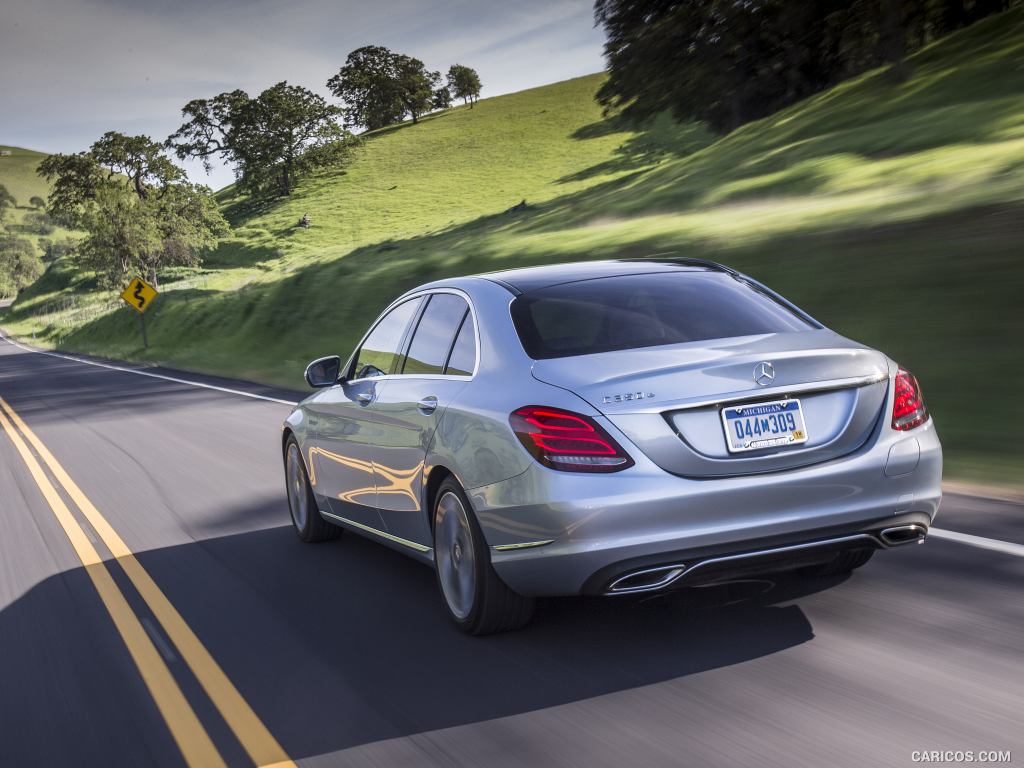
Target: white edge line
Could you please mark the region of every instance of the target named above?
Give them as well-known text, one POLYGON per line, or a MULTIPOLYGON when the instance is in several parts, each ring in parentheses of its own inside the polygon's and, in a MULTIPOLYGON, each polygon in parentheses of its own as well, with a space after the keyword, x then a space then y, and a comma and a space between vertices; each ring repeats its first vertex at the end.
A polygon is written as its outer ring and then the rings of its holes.
POLYGON ((243 391, 185 379, 83 359, 58 353, 34 349, 25 346, 4 335, 0 334, 0 339, 26 352, 49 356, 77 363, 89 365, 110 370, 134 374, 192 386, 280 404, 295 406, 298 402, 243 391))
POLYGON ((929 529, 928 536, 951 541, 971 546, 1000 552, 1024 558, 1024 545, 987 538, 944 529, 938 529, 933 527, 929 529))

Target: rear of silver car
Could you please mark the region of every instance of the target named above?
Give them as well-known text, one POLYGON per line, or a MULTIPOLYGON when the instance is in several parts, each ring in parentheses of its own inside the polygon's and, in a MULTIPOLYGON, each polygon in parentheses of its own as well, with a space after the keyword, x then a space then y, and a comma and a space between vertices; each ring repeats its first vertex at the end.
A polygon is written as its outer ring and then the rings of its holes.
MULTIPOLYGON (((516 477, 469 491, 498 573, 511 588, 523 594, 628 594, 832 561, 842 553, 906 545, 923 540, 940 502, 941 446, 928 415, 900 416, 912 377, 884 355, 815 325, 799 329, 681 344, 663 344, 578 355, 555 353, 547 357, 530 348, 535 400, 558 391, 558 401, 603 431, 624 462, 614 471, 561 471, 538 462, 516 477)), ((540 415, 524 428, 540 446, 555 445, 573 424, 540 415), (545 437, 544 418, 554 431, 545 437)))

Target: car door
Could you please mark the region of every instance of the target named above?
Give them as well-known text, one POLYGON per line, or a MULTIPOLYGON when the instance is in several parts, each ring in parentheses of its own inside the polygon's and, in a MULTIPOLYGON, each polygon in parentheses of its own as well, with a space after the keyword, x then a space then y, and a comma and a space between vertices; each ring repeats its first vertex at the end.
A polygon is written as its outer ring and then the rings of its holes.
POLYGON ((387 376, 395 372, 402 362, 402 351, 423 299, 418 297, 395 306, 379 319, 354 355, 343 382, 326 390, 308 406, 314 438, 311 452, 312 482, 317 493, 327 498, 331 513, 346 520, 380 530, 385 524, 376 510, 376 486, 372 461, 372 447, 380 437, 375 415, 376 400, 387 376))
POLYGON ((454 292, 436 292, 431 295, 417 322, 399 373, 384 382, 375 404, 377 440, 372 451, 377 480, 377 506, 390 534, 419 544, 430 545, 429 517, 421 510, 421 494, 425 456, 436 428, 447 406, 472 377, 476 366, 477 344, 474 317, 466 298, 454 292))

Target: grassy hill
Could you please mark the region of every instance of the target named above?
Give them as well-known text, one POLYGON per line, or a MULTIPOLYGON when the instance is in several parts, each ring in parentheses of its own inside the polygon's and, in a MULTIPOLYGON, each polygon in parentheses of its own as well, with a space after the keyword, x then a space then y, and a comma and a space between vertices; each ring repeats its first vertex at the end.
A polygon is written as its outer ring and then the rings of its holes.
POLYGON ((28 200, 33 196, 39 196, 45 198, 49 193, 48 184, 35 173, 38 165, 47 155, 43 153, 16 147, 4 146, 0 145, 0 152, 10 152, 10 155, 0 154, 0 182, 17 198, 19 205, 28 205, 28 200))
POLYGON ((829 326, 890 353, 921 377, 948 451, 951 474, 1021 482, 1024 455, 1017 433, 1024 425, 1018 382, 1024 374, 1020 345, 1024 324, 1019 301, 1024 285, 1024 11, 1018 9, 974 25, 915 54, 909 80, 898 85, 874 71, 717 140, 700 129, 663 120, 637 131, 602 115, 592 99, 600 74, 500 97, 371 134, 349 168, 309 179, 286 201, 255 212, 225 189, 220 198, 235 229, 201 269, 173 274, 151 316, 150 350, 142 351, 130 310, 108 310, 90 279, 69 261, 59 263, 0 320, 17 332, 76 350, 170 364, 297 386, 306 360, 330 352, 347 353, 380 308, 402 290, 435 277, 529 264, 671 251, 723 260, 784 292, 829 326), (71 291, 77 298, 67 312, 53 309, 71 291), (503 211, 525 198, 529 207, 516 215, 503 211), (295 226, 307 211, 313 222, 308 230, 295 226))
POLYGON ((0 181, 17 200, 18 207, 9 212, 5 222, 8 232, 31 240, 36 246, 38 252, 42 255, 40 239, 63 240, 71 233, 61 227, 55 227, 51 234, 39 234, 30 230, 25 220, 27 215, 36 211, 28 204, 31 197, 38 196, 45 200, 49 192, 49 185, 35 173, 40 161, 45 158, 46 154, 21 148, 0 145, 0 181), (8 156, 2 152, 11 152, 8 156))

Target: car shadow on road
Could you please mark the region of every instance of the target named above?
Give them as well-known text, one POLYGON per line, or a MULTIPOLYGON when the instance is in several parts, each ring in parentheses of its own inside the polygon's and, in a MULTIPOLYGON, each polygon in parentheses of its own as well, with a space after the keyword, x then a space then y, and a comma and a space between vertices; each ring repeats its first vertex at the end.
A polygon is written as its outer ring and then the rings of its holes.
POLYGON ((810 640, 814 632, 799 606, 782 603, 835 584, 835 580, 759 582, 687 590, 650 599, 551 599, 540 602, 534 622, 523 631, 482 638, 465 637, 449 623, 429 569, 379 545, 349 534, 330 544, 303 545, 288 527, 278 527, 142 554, 141 559, 294 758, 322 754, 374 741, 514 715, 660 682, 765 656, 810 640))
MULTIPOLYGON (((288 526, 279 526, 142 552, 137 556, 293 759, 322 755, 378 741, 525 713, 671 680, 769 655, 811 640, 813 631, 801 608, 789 602, 835 584, 837 580, 757 580, 685 590, 649 598, 562 598, 540 601, 534 623, 519 632, 480 638, 462 636, 445 617, 430 569, 374 543, 349 534, 324 545, 303 545, 288 526)), ((32 617, 46 614, 54 581, 82 581, 82 573, 73 571, 49 579, 0 611, 0 635, 11 642, 0 657, 0 679, 33 678, 23 659, 39 659, 32 617)), ((199 691, 179 651, 170 667, 186 691, 199 691)), ((117 566, 111 569, 143 620, 154 621, 117 566)), ((99 603, 87 590, 82 612, 91 622, 110 622, 99 603)), ((266 523, 268 509, 252 509, 252 520, 266 523)), ((103 654, 126 654, 115 640, 103 654)))

